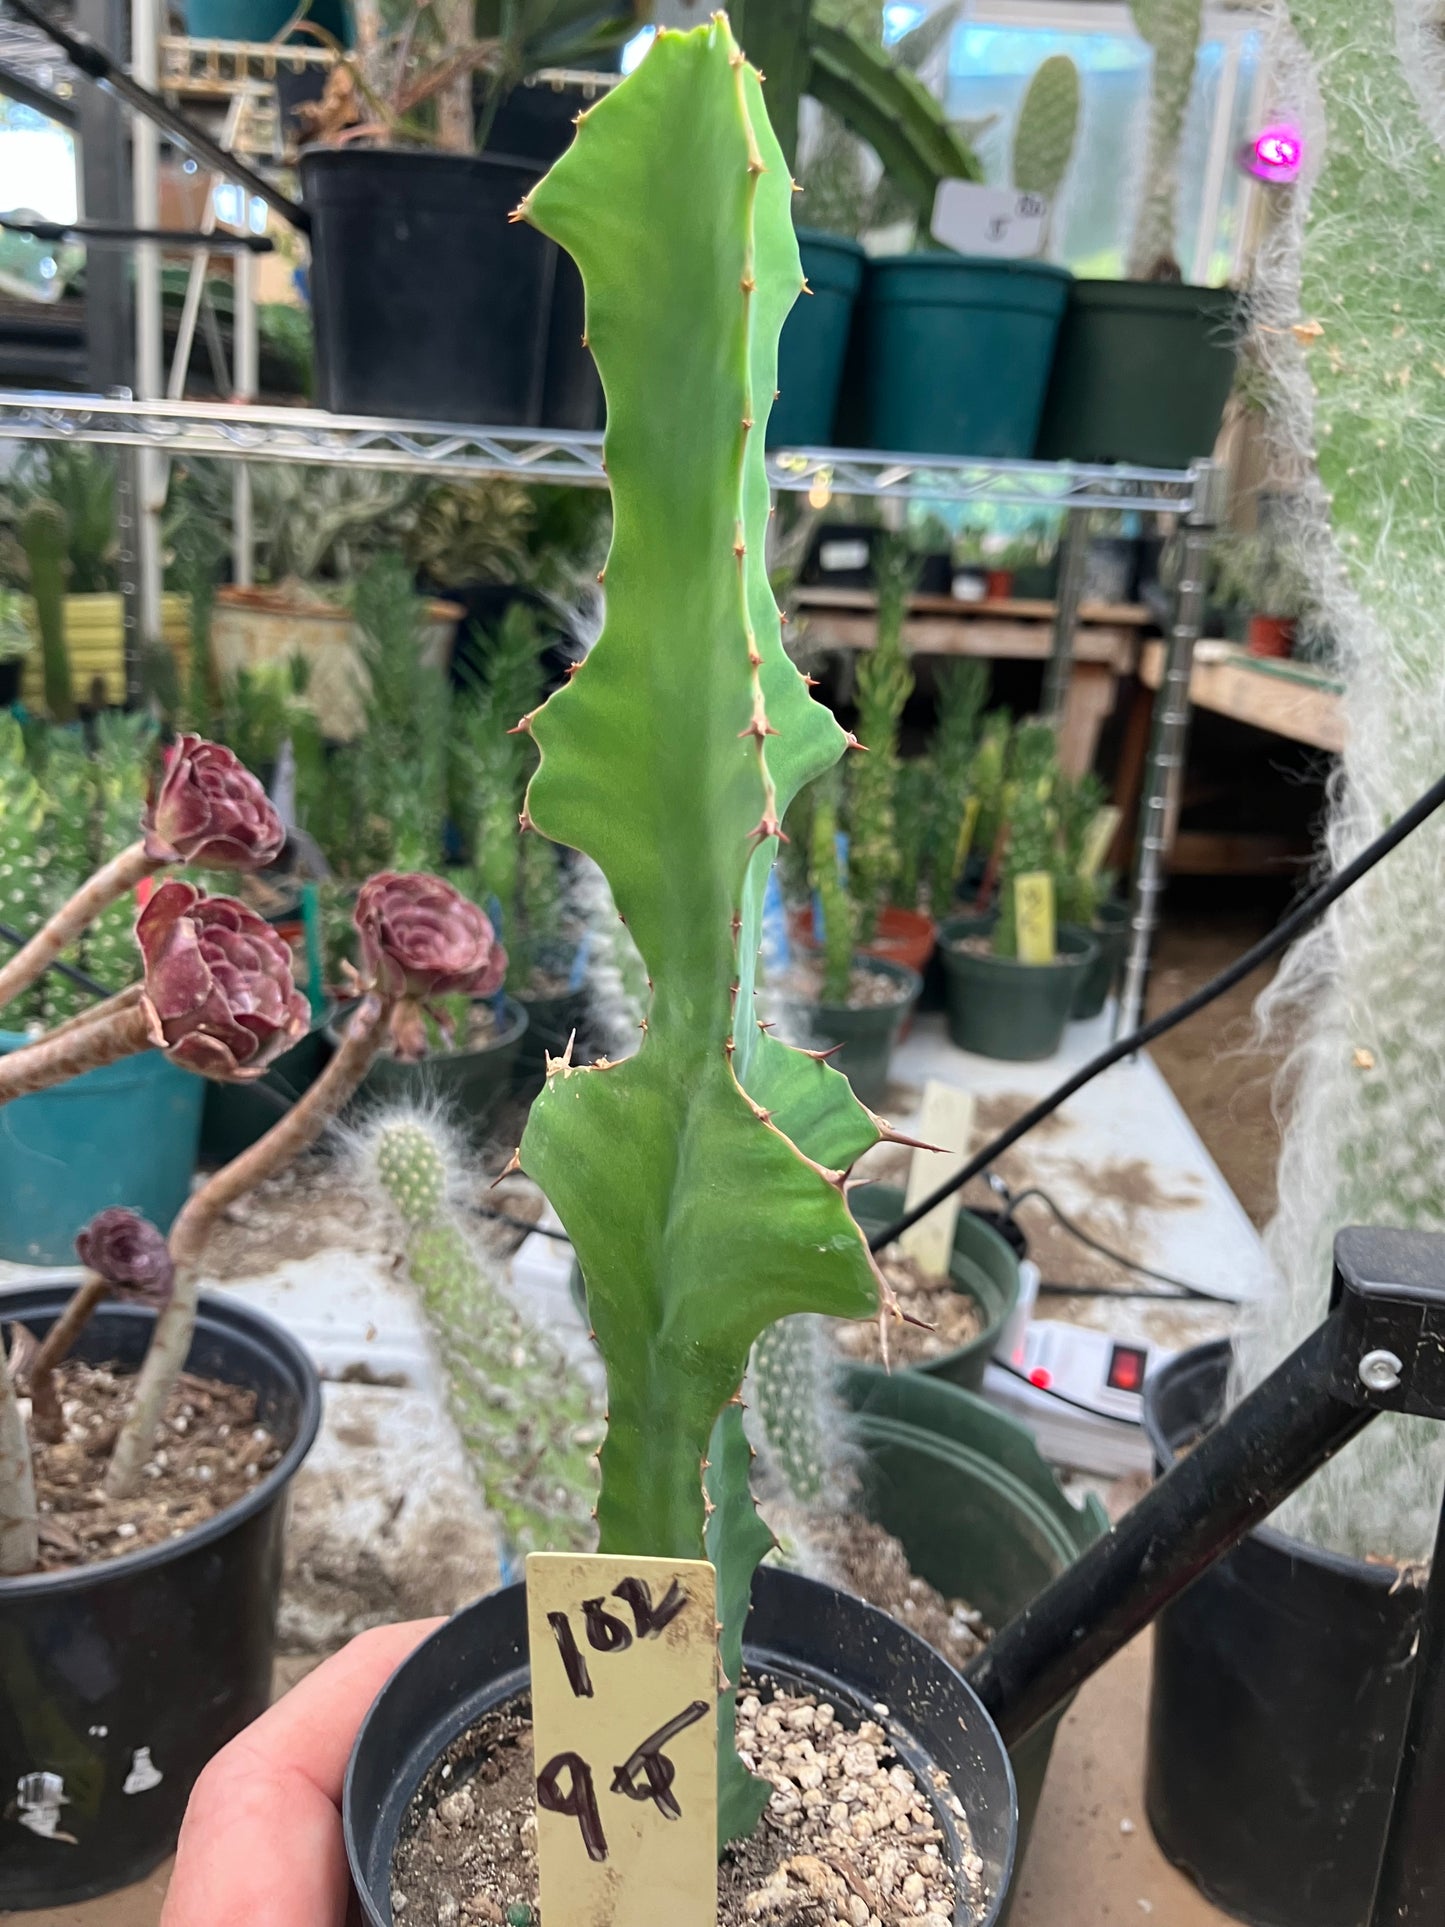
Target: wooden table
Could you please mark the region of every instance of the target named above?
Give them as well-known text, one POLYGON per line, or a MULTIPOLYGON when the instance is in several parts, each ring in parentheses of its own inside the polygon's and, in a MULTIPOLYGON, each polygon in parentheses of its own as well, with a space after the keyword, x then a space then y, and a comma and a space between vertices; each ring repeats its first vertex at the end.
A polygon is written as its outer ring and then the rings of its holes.
MULTIPOLYGON (((1119 679, 1133 674, 1138 663, 1143 630, 1153 621, 1149 611, 1140 605, 1081 604, 1073 641, 1073 667, 1060 735, 1060 763, 1070 774, 1079 775, 1092 768, 1100 732, 1115 703, 1119 679)), ((904 629, 904 646, 912 655, 1046 661, 1051 654, 1055 604, 1046 600, 986 600, 968 604, 938 595, 913 595, 904 629)), ((846 653, 870 649, 875 645, 877 598, 872 590, 805 587, 794 592, 793 607, 818 646, 846 653)))
MULTIPOLYGON (((1196 645, 1190 684, 1191 706, 1331 754, 1340 754, 1345 743, 1345 722, 1340 681, 1308 664, 1253 658, 1237 644, 1204 638, 1196 645)), ((1271 832, 1225 833, 1177 830, 1178 799, 1169 826, 1169 869, 1176 874, 1206 875, 1274 873, 1301 854, 1294 840, 1271 832)), ((1155 639, 1144 644, 1139 663, 1139 686, 1121 750, 1115 797, 1125 813, 1111 861, 1124 861, 1137 809, 1152 718, 1153 697, 1163 677, 1164 643, 1155 639)))

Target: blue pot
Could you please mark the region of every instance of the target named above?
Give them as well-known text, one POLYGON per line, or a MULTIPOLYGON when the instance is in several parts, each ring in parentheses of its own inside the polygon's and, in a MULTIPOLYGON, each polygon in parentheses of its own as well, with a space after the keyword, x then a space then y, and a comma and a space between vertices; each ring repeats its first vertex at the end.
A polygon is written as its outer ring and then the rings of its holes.
MULTIPOLYGON (((101 1209, 119 1204, 136 1210, 166 1232, 186 1198, 195 1168, 206 1082, 178 1068, 156 1051, 147 1051, 0 1107, 0 1259, 40 1265, 74 1264, 74 1236, 101 1209)), ((0 1053, 11 1052, 30 1040, 19 1032, 0 1031, 0 1053)))

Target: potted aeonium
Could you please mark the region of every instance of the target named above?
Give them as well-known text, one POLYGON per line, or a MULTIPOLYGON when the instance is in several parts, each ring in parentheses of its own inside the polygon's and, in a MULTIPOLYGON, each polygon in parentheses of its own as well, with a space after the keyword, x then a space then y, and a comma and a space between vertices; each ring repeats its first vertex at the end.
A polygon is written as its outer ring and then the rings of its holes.
MULTIPOLYGON (((1012 1833, 1001 1746, 961 1681, 907 1630, 843 1594, 757 1565, 772 1540, 754 1512, 739 1392, 754 1339, 794 1311, 868 1317, 890 1302, 846 1203, 847 1169, 888 1130, 829 1065, 770 1036, 753 1004, 762 899, 789 803, 843 753, 844 735, 787 658, 765 568, 768 492, 763 444, 780 326, 802 283, 785 162, 767 121, 760 84, 719 14, 693 33, 661 33, 642 64, 586 118, 575 145, 529 198, 525 215, 574 254, 587 284, 592 342, 609 398, 608 469, 616 510, 605 630, 578 673, 525 721, 540 754, 526 806, 542 833, 595 857, 653 980, 641 1048, 618 1064, 553 1058, 518 1151, 573 1240, 608 1381, 597 1518, 601 1552, 714 1564, 719 1618, 701 1626, 708 1684, 676 1740, 706 1772, 717 1736, 716 1861, 689 1859, 688 1915, 703 1919, 716 1888, 732 1890, 736 1916, 847 1907, 835 1832, 859 1881, 946 1921, 996 1921, 1008 1880, 1012 1833), (886 1830, 813 1799, 835 1754, 892 1791, 896 1815, 886 1830)), ((352 1869, 366 1921, 465 1918, 480 1893, 494 1912, 526 1920, 538 1904, 531 1820, 549 1770, 525 1750, 527 1635, 523 1588, 505 1588, 456 1616, 394 1675, 361 1732, 343 1797, 352 1869), (497 1799, 505 1801, 502 1854, 483 1866, 497 1799), (451 1843, 442 1867, 430 1844, 444 1827, 451 1843)), ((598 1770, 596 1796, 612 1825, 628 1825, 627 1771, 598 1770)), ((558 1844, 582 1873, 596 1858, 573 1823, 558 1844)), ((629 1919, 663 1922, 673 1893, 659 1885, 629 1919)), ((640 1633, 592 1662, 627 1669, 642 1653, 640 1633)), ((530 1650, 532 1670, 558 1661, 551 1642, 530 1650)))
POLYGON ((585 328, 579 287, 550 242, 532 231, 509 236, 507 220, 541 172, 546 160, 490 142, 497 111, 518 81, 538 69, 583 67, 628 38, 648 15, 643 0, 484 0, 481 6, 436 6, 413 0, 396 22, 341 58, 314 124, 324 143, 307 145, 301 156, 302 194, 310 215, 317 396, 322 406, 341 412, 504 425, 596 426, 598 395, 581 340, 585 328))

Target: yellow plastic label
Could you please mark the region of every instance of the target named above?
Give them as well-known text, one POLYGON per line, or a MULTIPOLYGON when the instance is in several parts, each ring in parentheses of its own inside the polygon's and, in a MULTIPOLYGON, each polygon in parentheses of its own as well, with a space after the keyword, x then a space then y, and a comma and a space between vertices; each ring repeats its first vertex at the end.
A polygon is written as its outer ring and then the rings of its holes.
POLYGON ((535 1553, 525 1562, 531 1664, 541 1913, 548 1927, 716 1927, 718 1659, 714 1569, 709 1562, 635 1557, 535 1553))
POLYGON ((1111 805, 1101 808, 1090 824, 1085 836, 1079 874, 1087 878, 1095 876, 1102 865, 1122 819, 1122 811, 1111 805))
POLYGON ((1056 953, 1054 888, 1052 876, 1045 872, 1023 874, 1014 880, 1017 947, 1020 960, 1029 963, 1047 963, 1053 961, 1056 953))

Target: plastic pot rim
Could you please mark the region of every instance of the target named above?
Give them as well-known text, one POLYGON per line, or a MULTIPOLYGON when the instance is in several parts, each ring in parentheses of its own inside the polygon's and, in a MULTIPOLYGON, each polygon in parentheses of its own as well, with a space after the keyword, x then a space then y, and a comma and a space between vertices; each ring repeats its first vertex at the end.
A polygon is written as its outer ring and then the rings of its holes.
MULTIPOLYGON (((294 1370, 303 1390, 294 1436, 277 1463, 247 1494, 180 1536, 106 1560, 56 1572, 0 1577, 0 1601, 72 1593, 168 1564, 225 1537, 272 1504, 298 1472, 316 1439, 323 1411, 319 1372, 303 1346, 278 1320, 246 1303, 202 1292, 198 1305, 198 1319, 208 1312, 221 1323, 257 1329, 294 1370)), ((39 1313, 8 1309, 28 1295, 56 1293, 62 1307, 71 1292, 65 1287, 27 1285, 0 1293, 0 1312, 22 1323, 39 1313)), ((154 1324, 156 1315, 145 1307, 112 1302, 99 1306, 94 1320, 139 1319, 154 1324)))
MULTIPOLYGON (((506 1028, 485 1043, 460 1049, 439 1050, 413 1062, 403 1063, 385 1046, 377 1055, 377 1061, 387 1062, 400 1069, 423 1070, 429 1065, 488 1055, 519 1040, 529 1028, 530 1018, 525 1003, 504 992, 504 1014, 508 1020, 506 1028)), ((343 1039, 343 1033, 336 1022, 326 1026, 327 1039, 339 1047, 343 1039)), ((490 1004, 488 997, 471 1000, 490 1004)))
POLYGON ((863 969, 875 975, 891 978, 898 986, 900 995, 891 1003, 856 1005, 832 1002, 822 997, 796 1000, 801 1008, 814 1008, 823 1013, 855 1017, 876 1013, 881 1017, 894 1014, 916 1000, 922 989, 922 976, 909 966, 890 959, 859 952, 852 959, 852 969, 863 969))
POLYGON ((1004 972, 1021 971, 1029 973, 1074 972, 1090 963, 1098 951, 1098 941, 1092 933, 1072 924, 1060 924, 1056 939, 1057 948, 1061 953, 1067 948, 1068 954, 1060 954, 1047 963, 1028 963, 1016 957, 1000 957, 991 952, 977 953, 963 950, 961 944, 948 935, 948 925, 969 922, 976 926, 966 934, 970 936, 988 934, 997 918, 955 918, 944 919, 939 928, 939 947, 946 961, 956 960, 969 967, 1004 972))
MULTIPOLYGON (((1247 1536, 1290 1558, 1312 1564, 1376 1590, 1390 1593, 1400 1583, 1401 1566, 1394 1564, 1379 1564, 1311 1544, 1266 1523, 1251 1528, 1247 1536)), ((1157 1464, 1167 1470, 1178 1459, 1187 1440, 1179 1447, 1170 1442, 1160 1423, 1149 1388, 1170 1373, 1172 1368, 1182 1368, 1191 1361, 1201 1365, 1207 1356, 1227 1355, 1232 1360, 1233 1342, 1227 1337, 1191 1347, 1165 1362, 1146 1384, 1143 1402, 1143 1425, 1157 1464)))

